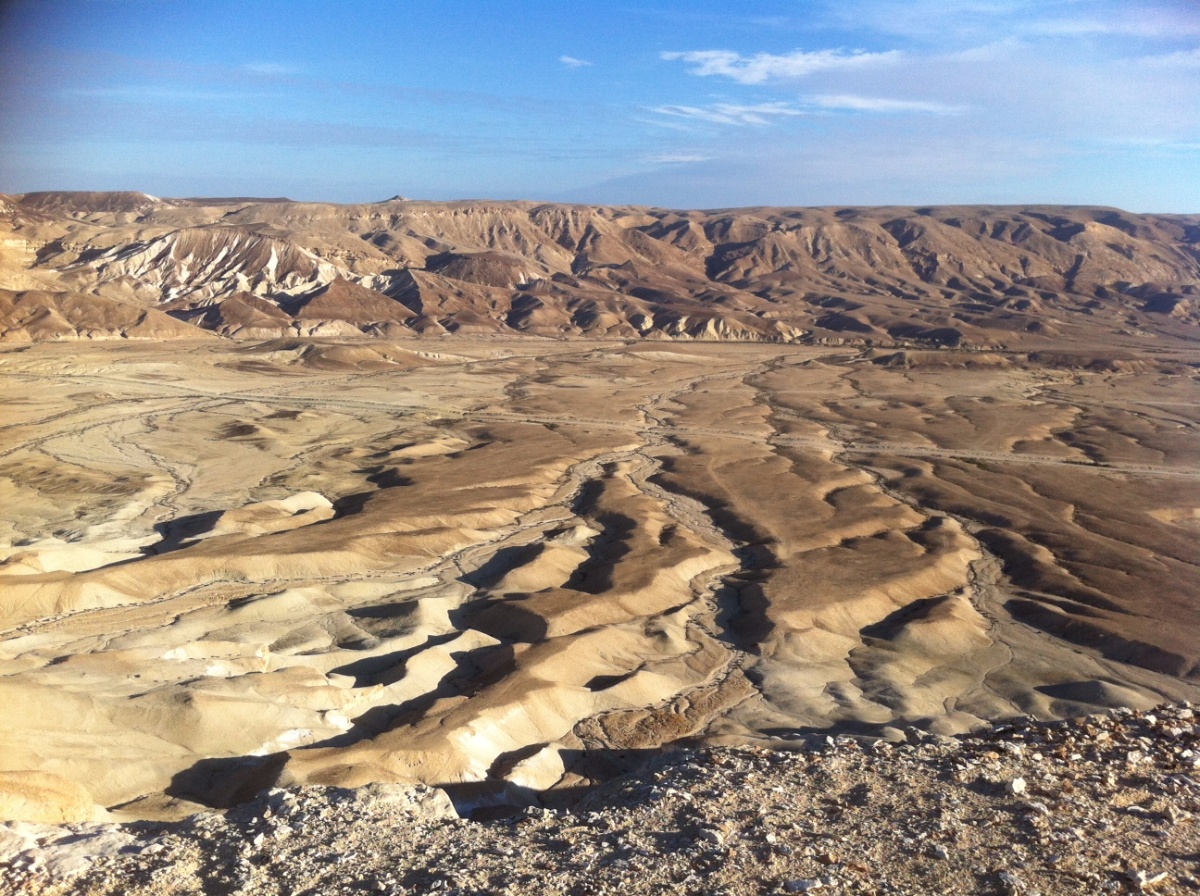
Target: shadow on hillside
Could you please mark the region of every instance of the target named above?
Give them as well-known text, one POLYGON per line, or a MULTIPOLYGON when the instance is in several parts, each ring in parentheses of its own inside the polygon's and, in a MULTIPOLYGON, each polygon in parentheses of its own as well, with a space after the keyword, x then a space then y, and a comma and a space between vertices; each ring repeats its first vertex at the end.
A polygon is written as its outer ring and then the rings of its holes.
POLYGON ((181 517, 156 524, 153 529, 160 535, 160 541, 141 549, 143 553, 149 555, 163 554, 189 546, 195 537, 211 530, 222 515, 223 511, 207 511, 181 517))
MULTIPOLYGON (((462 817, 483 821, 511 817, 530 807, 565 809, 573 807, 600 785, 640 768, 650 759, 672 749, 672 748, 619 750, 607 748, 566 750, 561 753, 567 772, 580 781, 579 785, 543 790, 516 784, 497 777, 475 782, 431 782, 434 786, 446 792, 462 817)), ((176 774, 166 790, 168 796, 191 801, 217 809, 229 809, 250 802, 267 790, 278 785, 290 753, 282 752, 264 756, 207 758, 176 774)), ((490 774, 502 774, 536 751, 540 744, 497 757, 490 770, 490 774)))

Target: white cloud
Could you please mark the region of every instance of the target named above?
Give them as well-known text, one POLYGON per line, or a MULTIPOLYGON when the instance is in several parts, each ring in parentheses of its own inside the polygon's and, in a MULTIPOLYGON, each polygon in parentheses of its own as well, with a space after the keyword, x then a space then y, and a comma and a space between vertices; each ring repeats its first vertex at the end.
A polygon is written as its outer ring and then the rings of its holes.
POLYGON ((564 54, 559 57, 559 62, 570 68, 578 68, 592 66, 592 62, 564 54))
MULTIPOLYGON (((705 105, 674 104, 657 106, 647 110, 658 115, 698 123, 737 126, 769 126, 782 119, 826 112, 852 112, 890 114, 956 115, 966 111, 967 107, 931 101, 904 100, 845 94, 834 95, 823 94, 803 97, 801 103, 785 102, 768 102, 752 104, 740 104, 724 102, 705 105)), ((670 126, 669 122, 661 119, 657 122, 670 126)))
POLYGON ((783 102, 748 104, 719 103, 706 106, 668 105, 655 107, 649 111, 662 115, 671 116, 709 123, 729 125, 770 125, 773 117, 784 117, 804 115, 804 111, 783 102))
POLYGON ((759 84, 769 80, 800 78, 819 71, 856 69, 894 63, 902 59, 905 54, 896 50, 875 53, 858 50, 848 52, 843 50, 828 49, 809 52, 798 50, 782 55, 763 53, 747 56, 729 50, 712 50, 662 53, 660 58, 670 61, 682 61, 696 66, 688 71, 697 76, 717 75, 726 77, 743 84, 759 84))
POLYGON ((931 101, 916 101, 840 94, 842 95, 819 95, 807 97, 807 101, 820 108, 830 110, 878 113, 912 113, 938 115, 952 115, 961 114, 966 111, 966 107, 931 101))

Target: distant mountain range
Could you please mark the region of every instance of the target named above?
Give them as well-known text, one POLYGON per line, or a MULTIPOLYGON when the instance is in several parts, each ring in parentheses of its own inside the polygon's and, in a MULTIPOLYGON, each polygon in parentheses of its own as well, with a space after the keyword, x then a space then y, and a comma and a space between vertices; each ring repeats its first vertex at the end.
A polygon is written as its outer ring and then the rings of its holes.
POLYGON ((250 339, 302 336, 346 337, 452 333, 817 342, 915 346, 1010 347, 1057 337, 1149 336, 1190 341, 1200 336, 1200 216, 1140 215, 1109 208, 1042 206, 897 208, 752 208, 700 211, 488 201, 434 202, 395 199, 373 204, 341 205, 245 198, 163 199, 136 192, 42 192, 0 197, 0 339, 15 341, 74 338, 223 336, 250 339))

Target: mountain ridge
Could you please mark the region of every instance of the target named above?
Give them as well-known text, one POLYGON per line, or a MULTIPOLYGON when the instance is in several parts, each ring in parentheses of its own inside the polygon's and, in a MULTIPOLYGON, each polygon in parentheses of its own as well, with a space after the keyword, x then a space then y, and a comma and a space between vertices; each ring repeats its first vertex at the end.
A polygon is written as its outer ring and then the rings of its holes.
MULTIPOLYGON (((457 332, 569 337, 668 338, 998 348, 1075 331, 1194 340, 1200 319, 1200 215, 1140 215, 1108 207, 1050 205, 778 208, 762 207, 693 211, 637 206, 594 206, 513 200, 436 202, 401 200, 352 205, 269 199, 162 199, 142 193, 13 193, 0 204, 0 288, 84 294, 165 312, 183 324, 237 338, 334 333, 341 336, 457 332), (249 294, 276 308, 253 327, 230 325, 245 309, 221 304, 249 294)), ((40 338, 13 321, 0 317, 0 339, 40 338)), ((95 338, 105 332, 82 312, 70 322, 80 336, 95 338)))

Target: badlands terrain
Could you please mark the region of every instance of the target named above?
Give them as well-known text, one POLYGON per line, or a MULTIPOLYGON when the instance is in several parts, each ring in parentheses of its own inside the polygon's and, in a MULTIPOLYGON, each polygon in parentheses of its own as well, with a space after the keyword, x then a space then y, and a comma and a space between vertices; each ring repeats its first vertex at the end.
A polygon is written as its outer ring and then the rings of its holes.
POLYGON ((270 788, 417 782, 443 788, 462 815, 525 805, 563 807, 667 745, 783 747, 827 731, 896 740, 913 728, 950 736, 1023 714, 1044 720, 1200 698, 1200 219, 1085 208, 773 209, 701 212, 506 203, 387 202, 348 207, 258 200, 162 200, 139 193, 0 196, 0 712, 0 817, 36 822, 167 819, 251 801, 270 788))

